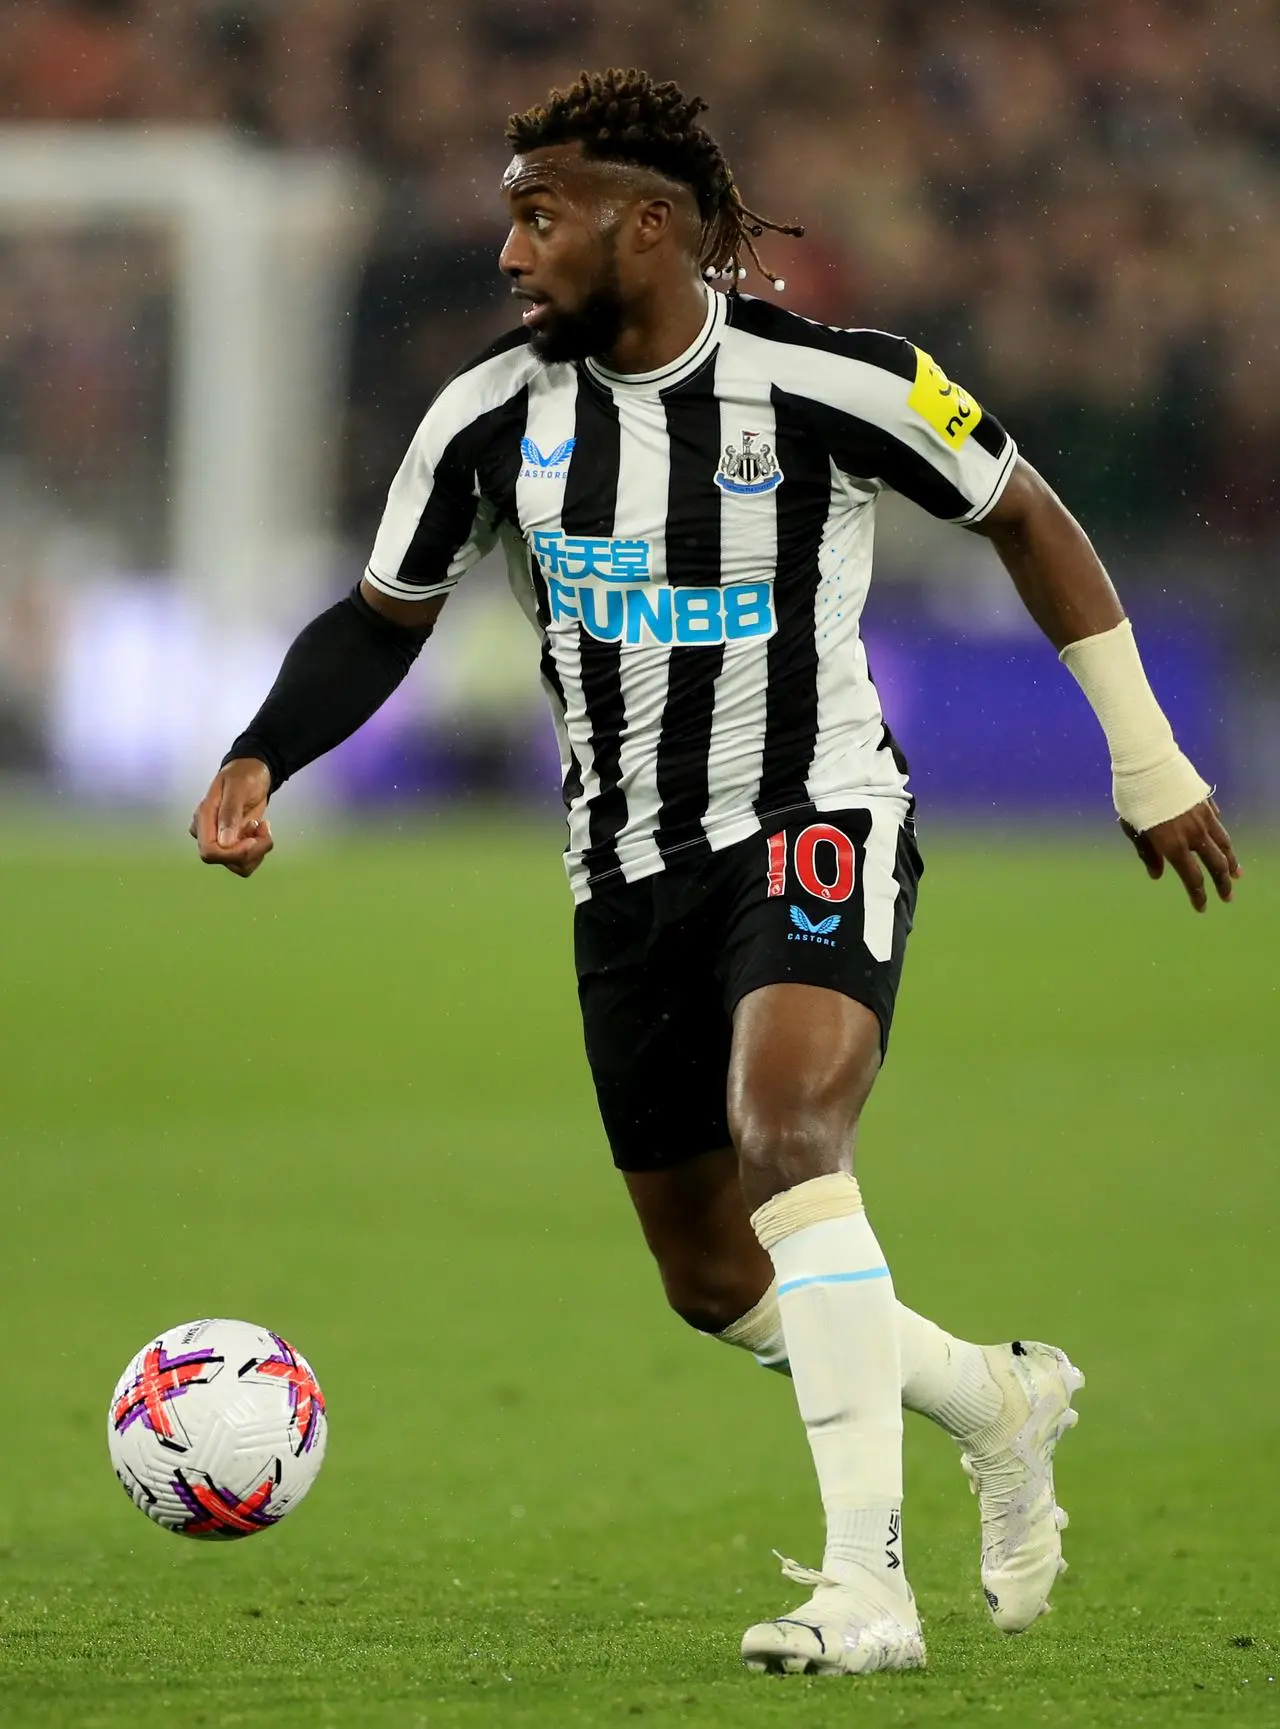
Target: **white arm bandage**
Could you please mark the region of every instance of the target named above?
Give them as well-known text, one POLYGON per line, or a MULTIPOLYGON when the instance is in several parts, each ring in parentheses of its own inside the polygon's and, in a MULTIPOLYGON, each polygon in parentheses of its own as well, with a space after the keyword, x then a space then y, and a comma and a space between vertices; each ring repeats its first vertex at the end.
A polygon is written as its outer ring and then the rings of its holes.
POLYGON ((1119 816, 1140 833, 1189 810, 1209 796, 1211 789, 1177 747, 1171 727, 1148 683, 1128 619, 1111 629, 1065 646, 1059 658, 1076 679, 1099 720, 1107 740, 1112 761, 1114 806, 1119 816))

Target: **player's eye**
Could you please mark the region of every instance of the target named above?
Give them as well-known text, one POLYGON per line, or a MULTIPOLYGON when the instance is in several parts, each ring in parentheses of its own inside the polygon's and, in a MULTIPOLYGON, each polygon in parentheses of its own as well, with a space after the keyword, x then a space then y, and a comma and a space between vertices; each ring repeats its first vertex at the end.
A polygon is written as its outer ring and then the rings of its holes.
POLYGON ((545 233, 549 230, 552 220, 551 216, 546 211, 534 211, 529 218, 531 226, 540 234, 545 233))

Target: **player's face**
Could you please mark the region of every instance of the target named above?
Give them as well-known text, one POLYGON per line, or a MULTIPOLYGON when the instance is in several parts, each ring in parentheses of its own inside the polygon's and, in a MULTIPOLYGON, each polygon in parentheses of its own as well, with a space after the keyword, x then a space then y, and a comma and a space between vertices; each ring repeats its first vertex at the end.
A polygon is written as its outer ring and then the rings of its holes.
POLYGON ((528 302, 521 320, 531 332, 531 347, 547 361, 565 361, 606 354, 614 347, 625 322, 625 302, 618 258, 619 213, 617 207, 588 187, 576 187, 553 151, 515 158, 503 183, 513 225, 499 259, 500 267, 513 281, 513 294, 528 302))

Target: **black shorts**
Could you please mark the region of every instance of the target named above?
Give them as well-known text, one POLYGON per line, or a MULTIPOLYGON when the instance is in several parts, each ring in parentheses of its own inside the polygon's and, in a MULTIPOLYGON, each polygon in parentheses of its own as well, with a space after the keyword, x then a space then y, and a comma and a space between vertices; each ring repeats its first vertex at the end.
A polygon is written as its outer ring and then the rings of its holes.
POLYGON ((730 1143, 726 1098, 733 1012, 744 995, 767 984, 797 982, 830 988, 868 1006, 880 1020, 882 1050, 887 1043, 922 867, 912 824, 885 807, 766 821, 765 830, 719 852, 678 863, 636 882, 605 881, 575 911, 575 954, 587 1054, 614 1163, 622 1170, 659 1170, 730 1143))

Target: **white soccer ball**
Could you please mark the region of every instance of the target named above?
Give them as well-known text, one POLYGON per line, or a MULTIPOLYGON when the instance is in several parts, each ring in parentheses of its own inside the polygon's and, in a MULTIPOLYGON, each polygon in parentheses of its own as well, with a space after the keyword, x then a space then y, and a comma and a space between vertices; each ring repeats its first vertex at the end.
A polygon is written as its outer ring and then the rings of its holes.
POLYGON ((108 1443, 114 1471, 135 1505, 165 1529, 194 1538, 227 1539, 247 1536, 279 1522, 309 1491, 326 1453, 327 1425, 325 1401, 309 1363, 277 1334, 242 1321, 205 1318, 168 1330, 144 1347, 126 1368, 116 1387, 108 1414, 108 1443))

